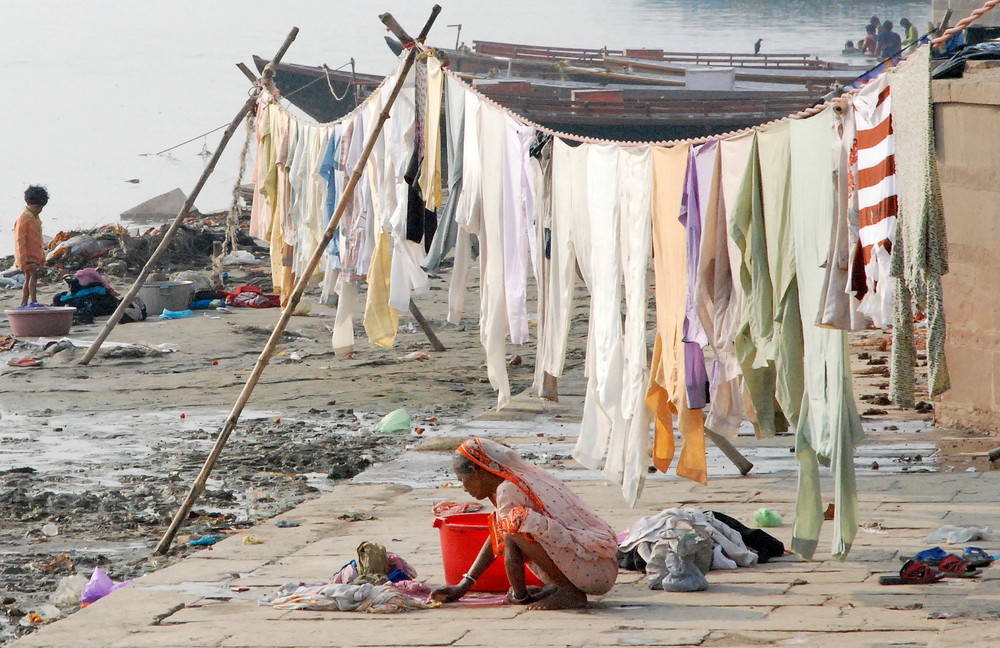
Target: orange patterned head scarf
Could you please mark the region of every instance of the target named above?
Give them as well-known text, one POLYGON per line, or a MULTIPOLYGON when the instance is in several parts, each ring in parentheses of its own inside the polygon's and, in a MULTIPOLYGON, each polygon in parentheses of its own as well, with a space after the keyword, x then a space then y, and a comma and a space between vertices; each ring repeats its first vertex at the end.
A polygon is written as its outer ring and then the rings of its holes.
POLYGON ((543 469, 526 461, 513 449, 493 441, 473 436, 461 444, 458 449, 459 453, 481 468, 515 484, 535 505, 540 513, 546 513, 546 507, 539 492, 539 487, 544 487, 545 482, 557 480, 543 469))

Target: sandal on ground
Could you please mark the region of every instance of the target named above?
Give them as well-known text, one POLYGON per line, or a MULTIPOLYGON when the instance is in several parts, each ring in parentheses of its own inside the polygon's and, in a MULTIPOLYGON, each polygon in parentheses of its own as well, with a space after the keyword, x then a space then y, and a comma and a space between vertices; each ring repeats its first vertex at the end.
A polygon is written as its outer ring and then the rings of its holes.
POLYGON ((974 568, 990 566, 994 560, 990 554, 981 548, 972 546, 969 546, 964 549, 962 557, 974 568))
POLYGON ((929 549, 923 550, 912 556, 901 556, 900 558, 903 562, 912 560, 928 565, 935 566, 948 556, 951 555, 940 547, 938 546, 929 549))
POLYGON ((41 360, 29 356, 14 360, 14 359, 7 361, 8 366, 23 368, 41 367, 43 364, 41 360))
POLYGON ((954 554, 950 554, 940 562, 937 568, 940 572, 949 577, 966 578, 974 578, 982 575, 982 570, 975 568, 967 561, 954 554))
POLYGON ((908 560, 901 568, 898 575, 884 575, 879 577, 879 584, 884 585, 925 584, 935 583, 944 578, 945 574, 939 572, 932 567, 913 560, 908 560))

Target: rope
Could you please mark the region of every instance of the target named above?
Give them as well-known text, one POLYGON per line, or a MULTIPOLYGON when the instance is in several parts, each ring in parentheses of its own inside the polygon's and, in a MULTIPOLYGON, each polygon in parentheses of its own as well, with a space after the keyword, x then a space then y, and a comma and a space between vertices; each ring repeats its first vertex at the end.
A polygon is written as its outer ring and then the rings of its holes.
POLYGON ((186 144, 193 142, 210 134, 214 133, 227 127, 230 123, 227 123, 180 143, 152 154, 146 153, 139 155, 142 156, 157 156, 175 149, 186 144))
POLYGON ((333 87, 330 77, 331 70, 324 64, 322 67, 329 90, 335 101, 339 102, 346 98, 352 87, 356 84, 355 69, 355 61, 352 56, 350 61, 351 69, 351 80, 345 87, 343 95, 338 96, 333 87))
MULTIPOLYGON (((226 123, 182 142, 152 154, 147 153, 140 154, 140 156, 158 156, 190 143, 214 133, 227 127, 230 123, 226 123)), ((328 85, 330 84, 329 75, 329 71, 337 71, 351 64, 352 69, 351 84, 356 83, 354 67, 355 60, 353 58, 348 62, 331 70, 325 65, 323 67, 328 85)), ((286 98, 291 96, 320 81, 324 77, 317 77, 316 79, 282 96, 286 98)), ((344 96, 338 97, 330 85, 331 93, 337 101, 341 101, 350 89, 346 90, 344 96)), ((255 91, 257 86, 250 90, 255 91)))
POLYGON ((232 201, 226 217, 226 228, 224 241, 219 254, 212 258, 212 273, 213 285, 222 286, 222 276, 224 268, 224 260, 227 255, 237 249, 237 237, 239 229, 240 201, 240 190, 246 171, 248 154, 251 142, 255 137, 255 111, 250 111, 246 119, 246 137, 239 157, 240 161, 238 175, 232 190, 232 201))
MULTIPOLYGON (((387 81, 391 75, 386 75, 379 84, 364 101, 349 112, 338 119, 328 122, 318 123, 322 126, 332 126, 348 120, 367 107, 368 103, 374 98, 378 96, 380 90, 385 86, 387 81)), ((299 123, 304 122, 301 118, 287 110, 287 108, 276 103, 276 107, 299 123)), ((323 77, 319 77, 309 84, 314 83, 323 77)), ((282 95, 283 98, 288 95, 282 95)))
POLYGON ((975 10, 968 16, 960 21, 953 27, 948 29, 938 37, 931 41, 932 48, 945 44, 950 37, 964 30, 964 29, 1000 4, 1000 0, 987 0, 981 7, 975 10))
POLYGON ((232 201, 227 217, 227 223, 225 244, 223 250, 223 255, 235 251, 237 247, 237 236, 239 228, 239 213, 240 191, 246 172, 248 154, 251 142, 255 135, 255 112, 250 112, 246 120, 246 138, 240 154, 239 172, 232 191, 232 201))

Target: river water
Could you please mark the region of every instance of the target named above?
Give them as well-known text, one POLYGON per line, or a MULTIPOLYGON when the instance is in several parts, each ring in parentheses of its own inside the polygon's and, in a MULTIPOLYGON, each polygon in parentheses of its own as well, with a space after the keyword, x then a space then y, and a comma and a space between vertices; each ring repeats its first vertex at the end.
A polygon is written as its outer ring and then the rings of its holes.
MULTIPOLYGON (((302 30, 284 60, 337 67, 354 57, 359 71, 384 74, 393 64, 377 14, 387 10, 415 35, 435 2, 424 0, 299 0, 282 4, 263 0, 89 0, 4 0, 0 25, 0 75, 8 89, 8 107, 0 115, 0 255, 12 252, 11 226, 22 206, 23 189, 31 182, 47 185, 52 199, 42 218, 45 234, 115 222, 121 212, 142 201, 177 187, 189 193, 222 132, 196 137, 232 120, 247 96, 248 82, 234 65, 256 54, 271 57, 293 25, 302 30), (191 138, 195 141, 159 155, 154 154, 191 138)), ((837 58, 845 39, 859 39, 871 14, 897 22, 906 15, 920 28, 931 18, 931 0, 504 0, 437 0, 444 7, 428 42, 452 48, 461 23, 461 41, 490 40, 572 46, 653 47, 676 51, 751 51, 754 40, 763 37, 763 52, 804 52, 828 59, 837 58)), ((203 211, 226 208, 237 173, 242 131, 232 142, 195 206, 203 211)))

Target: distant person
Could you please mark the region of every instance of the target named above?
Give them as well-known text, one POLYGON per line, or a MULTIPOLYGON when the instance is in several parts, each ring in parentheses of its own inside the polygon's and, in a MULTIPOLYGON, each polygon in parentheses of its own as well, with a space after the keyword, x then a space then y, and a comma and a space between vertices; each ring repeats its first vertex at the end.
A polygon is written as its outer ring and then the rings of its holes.
POLYGON ((25 208, 14 224, 15 251, 15 265, 25 273, 25 281, 22 291, 21 306, 36 305, 38 300, 36 292, 39 268, 45 263, 45 258, 40 215, 49 199, 47 190, 41 186, 33 185, 28 187, 24 194, 25 208))
POLYGON ((866 34, 860 45, 861 53, 868 56, 876 56, 877 52, 877 30, 875 26, 869 23, 866 27, 866 34))
POLYGON ((920 36, 916 28, 906 16, 900 20, 900 26, 904 29, 902 40, 902 44, 908 51, 915 48, 919 40, 920 36))
POLYGON ((854 40, 847 40, 842 50, 842 55, 851 55, 859 53, 859 48, 855 46, 854 40))
POLYGON ((754 55, 758 55, 760 51, 761 47, 761 45, 764 39, 760 38, 755 42, 754 47, 754 55))
POLYGON ((901 39, 898 33, 893 30, 893 23, 887 19, 880 27, 877 37, 877 57, 884 60, 898 57, 902 49, 901 39))

